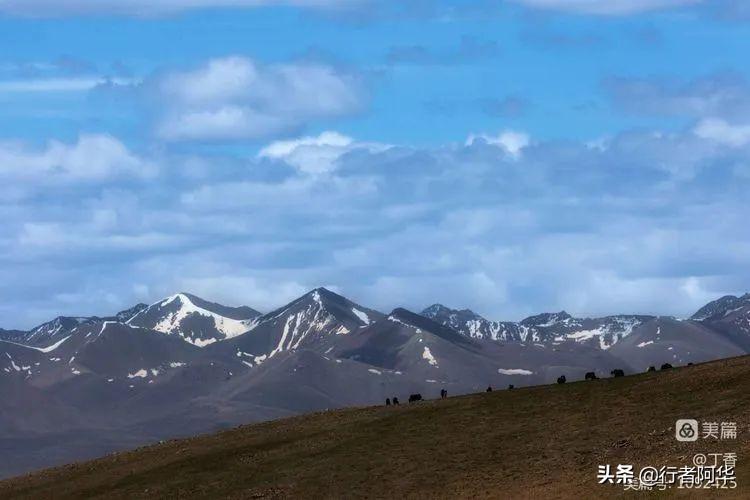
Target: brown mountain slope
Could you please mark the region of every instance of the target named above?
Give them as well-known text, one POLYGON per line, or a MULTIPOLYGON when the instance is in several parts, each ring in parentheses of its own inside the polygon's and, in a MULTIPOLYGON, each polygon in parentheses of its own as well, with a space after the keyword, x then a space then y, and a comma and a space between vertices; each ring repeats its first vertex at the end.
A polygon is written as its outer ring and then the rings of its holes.
MULTIPOLYGON (((748 498, 750 490, 750 356, 667 371, 621 378, 494 392, 392 408, 376 407, 320 413, 243 427, 214 435, 176 441, 0 482, 0 498, 161 497, 251 498, 268 497, 318 498, 391 497, 599 498, 628 495, 618 486, 596 484, 597 465, 688 465, 695 453, 734 452, 738 454, 737 473, 738 489, 723 496, 748 498), (678 444, 673 427, 678 418, 694 418, 700 421, 733 421, 738 423, 738 439, 678 444)), ((709 490, 691 495, 715 498, 719 492, 709 490)))

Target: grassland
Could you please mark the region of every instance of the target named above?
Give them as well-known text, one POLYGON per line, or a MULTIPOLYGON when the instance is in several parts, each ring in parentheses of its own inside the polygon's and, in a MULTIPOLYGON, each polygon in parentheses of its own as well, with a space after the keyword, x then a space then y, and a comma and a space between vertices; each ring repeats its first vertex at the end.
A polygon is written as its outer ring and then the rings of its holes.
MULTIPOLYGON (((136 498, 140 497, 269 498, 284 497, 307 498, 411 497, 418 498, 606 498, 624 496, 665 497, 679 492, 633 494, 613 485, 598 485, 596 478, 598 464, 675 465, 689 464, 694 453, 737 452, 738 489, 722 496, 750 498, 750 356, 666 371, 619 378, 485 393, 397 407, 370 407, 320 413, 242 427, 217 434, 170 442, 0 482, 0 498, 136 498), (700 440, 696 443, 678 443, 674 437, 674 423, 677 418, 738 422, 739 432, 737 440, 700 440)), ((714 490, 691 495, 705 498, 721 496, 714 490)))

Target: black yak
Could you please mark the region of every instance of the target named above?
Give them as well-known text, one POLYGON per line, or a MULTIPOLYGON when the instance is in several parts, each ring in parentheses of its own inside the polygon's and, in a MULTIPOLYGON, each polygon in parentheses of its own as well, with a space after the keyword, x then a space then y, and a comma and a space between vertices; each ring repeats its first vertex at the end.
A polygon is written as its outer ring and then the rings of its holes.
POLYGON ((486 390, 486 392, 492 392, 492 387, 490 386, 488 386, 486 390))
POLYGON ((394 397, 393 400, 393 405, 399 405, 399 401, 397 397, 394 397))
POLYGON ((386 398, 386 403, 385 401, 386 406, 391 406, 391 402, 390 398, 386 398))
POLYGON ((558 377, 557 382, 558 384, 562 384, 566 383, 566 379, 565 375, 561 375, 563 376, 558 377))
POLYGON ((508 390, 512 390, 514 389, 514 385, 513 384, 509 384, 508 389, 508 390))
POLYGON ((666 363, 661 366, 661 370, 665 370, 672 369, 673 367, 671 364, 667 363, 666 363))
POLYGON ((596 380, 597 378, 595 372, 587 372, 585 375, 585 380, 596 380))
POLYGON ((422 395, 418 393, 416 394, 411 394, 408 399, 409 403, 420 401, 424 400, 423 399, 422 395))
POLYGON ((646 371, 649 372, 655 372, 656 370, 655 366, 649 366, 648 370, 646 371))
POLYGON ((612 369, 611 375, 614 377, 622 377, 625 375, 623 370, 621 369, 614 369, 613 371, 612 369))

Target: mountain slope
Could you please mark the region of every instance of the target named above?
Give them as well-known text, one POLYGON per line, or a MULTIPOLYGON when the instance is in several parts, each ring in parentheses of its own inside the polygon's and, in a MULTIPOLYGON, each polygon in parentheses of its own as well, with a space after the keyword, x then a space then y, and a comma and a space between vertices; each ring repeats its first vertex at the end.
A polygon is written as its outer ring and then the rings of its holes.
POLYGON ((488 386, 505 387, 510 383, 519 386, 549 382, 564 374, 572 380, 583 378, 586 372, 593 371, 602 376, 617 368, 630 369, 629 365, 600 350, 567 342, 554 347, 468 338, 427 318, 402 309, 396 309, 387 317, 343 339, 333 352, 341 358, 354 360, 397 373, 426 387, 437 385, 449 389, 452 394, 476 391, 488 386))
POLYGON ((661 317, 645 323, 635 329, 633 333, 610 349, 611 354, 626 360, 638 370, 646 370, 650 365, 658 368, 666 362, 675 366, 737 356, 747 353, 745 349, 698 322, 677 320, 673 318, 661 317))
MULTIPOLYGON (((612 379, 481 394, 394 408, 377 407, 325 412, 244 427, 214 435, 166 443, 81 464, 36 473, 31 476, 0 482, 0 494, 3 498, 158 497, 186 496, 323 498, 392 497, 395 490, 402 497, 445 498, 467 497, 508 498, 628 498, 621 485, 597 484, 598 465, 634 464, 636 470, 644 466, 688 466, 693 453, 727 453, 726 442, 706 440, 699 443, 678 443, 674 437, 675 420, 689 415, 701 421, 714 421, 718 418, 736 421, 740 430, 750 427, 750 358, 744 357, 664 372, 612 379), (643 401, 648 401, 649 418, 643 418, 643 401)), ((750 463, 739 459, 736 468, 738 489, 722 491, 721 498, 746 498, 750 492, 750 463)), ((750 435, 741 431, 730 447, 740 457, 750 454, 750 435)))
POLYGON ((213 430, 243 423, 319 410, 376 403, 397 395, 402 398, 414 392, 433 397, 443 388, 453 395, 482 391, 489 385, 497 389, 552 383, 563 374, 570 382, 583 379, 588 371, 605 378, 618 367, 630 375, 665 362, 680 365, 748 352, 734 337, 747 313, 743 308, 728 308, 722 315, 699 321, 627 316, 579 320, 563 312, 533 316, 516 325, 521 338, 476 338, 399 307, 386 316, 325 289, 315 289, 276 311, 260 316, 250 308, 229 308, 181 293, 147 307, 138 306, 109 321, 92 317, 48 329, 47 341, 34 346, 0 339, 0 424, 11 433, 2 444, 10 459, 0 463, 0 476, 161 440, 213 430), (730 330, 720 331, 711 325, 725 320, 730 330), (614 340, 615 331, 629 331, 614 340))

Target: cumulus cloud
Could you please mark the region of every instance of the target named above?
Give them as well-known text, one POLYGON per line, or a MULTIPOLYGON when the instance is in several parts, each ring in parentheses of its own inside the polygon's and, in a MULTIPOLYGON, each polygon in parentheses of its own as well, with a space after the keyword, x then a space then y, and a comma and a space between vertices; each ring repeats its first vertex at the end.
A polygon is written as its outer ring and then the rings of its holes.
POLYGON ((483 142, 495 146, 500 146, 510 155, 515 158, 519 157, 523 149, 530 144, 530 137, 526 133, 509 130, 506 130, 494 136, 485 134, 472 134, 467 138, 466 145, 469 146, 479 142, 483 142))
POLYGON ((262 148, 258 155, 259 158, 265 158, 282 161, 296 168, 301 172, 312 174, 322 174, 330 172, 335 169, 336 163, 340 157, 349 152, 358 149, 362 149, 373 152, 388 149, 388 145, 376 143, 357 142, 351 138, 336 132, 326 131, 317 136, 302 137, 297 139, 276 141, 262 148))
POLYGON ((210 60, 203 66, 193 70, 172 72, 159 76, 152 84, 158 101, 165 107, 158 119, 157 134, 169 141, 192 140, 223 140, 254 139, 268 137, 304 126, 312 120, 340 117, 359 111, 365 102, 362 82, 358 76, 323 64, 305 62, 284 64, 262 65, 248 58, 236 56, 210 60))
POLYGON ((513 1, 533 8, 554 10, 585 14, 606 15, 625 15, 695 5, 701 3, 705 0, 513 0, 513 1))
POLYGON ((93 134, 82 134, 74 144, 68 144, 58 141, 50 141, 44 149, 35 149, 19 143, 0 143, 0 177, 42 183, 55 180, 72 181, 99 181, 114 177, 125 177, 146 178, 154 175, 156 171, 155 164, 134 154, 119 140, 109 135, 93 134))
POLYGON ((739 125, 731 124, 724 120, 716 118, 707 118, 699 122, 694 129, 695 134, 699 137, 732 147, 741 147, 750 144, 750 124, 739 125))

